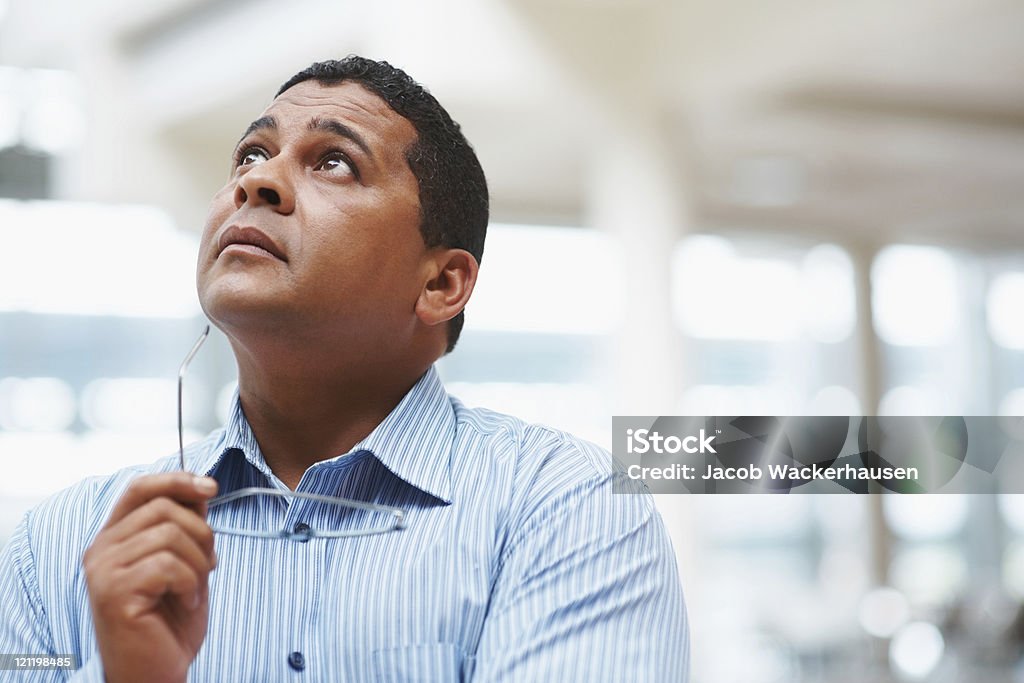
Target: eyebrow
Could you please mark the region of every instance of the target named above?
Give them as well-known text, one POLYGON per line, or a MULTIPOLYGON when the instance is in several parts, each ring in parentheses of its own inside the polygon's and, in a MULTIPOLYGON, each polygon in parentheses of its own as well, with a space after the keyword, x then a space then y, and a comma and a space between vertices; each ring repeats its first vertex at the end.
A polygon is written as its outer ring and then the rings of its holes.
POLYGON ((247 137, 253 133, 259 130, 269 129, 273 130, 277 130, 277 120, 272 116, 264 116, 257 119, 252 122, 241 137, 238 144, 247 137))
POLYGON ((319 116, 312 119, 307 126, 308 130, 313 131, 321 131, 330 133, 350 140, 360 148, 371 160, 375 158, 364 138, 358 133, 350 127, 336 120, 320 117, 319 116))
MULTIPOLYGON (((352 128, 336 120, 317 116, 308 122, 307 129, 311 131, 320 131, 330 133, 350 140, 360 148, 371 160, 375 158, 364 138, 352 128)), ((275 117, 267 115, 254 120, 248 127, 236 145, 253 133, 260 130, 276 130, 278 126, 275 117)))

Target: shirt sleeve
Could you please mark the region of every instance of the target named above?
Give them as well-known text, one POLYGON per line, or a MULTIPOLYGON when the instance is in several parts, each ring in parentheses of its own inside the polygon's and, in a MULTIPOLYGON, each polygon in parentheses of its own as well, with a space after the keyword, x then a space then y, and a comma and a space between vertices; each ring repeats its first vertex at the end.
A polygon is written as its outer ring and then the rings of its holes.
POLYGON ((506 545, 472 670, 474 683, 506 681, 630 681, 678 683, 688 681, 689 641, 686 613, 673 550, 666 531, 648 493, 613 493, 613 476, 587 480, 537 506, 506 545))
MULTIPOLYGON (((30 542, 28 519, 26 515, 15 531, 0 555, 0 655, 54 656, 72 654, 65 652, 55 652, 47 615, 39 591, 35 563, 30 542)), ((0 683, 31 681, 35 683, 103 683, 104 675, 99 657, 87 662, 79 662, 82 666, 77 671, 56 669, 27 671, 0 667, 0 683)))

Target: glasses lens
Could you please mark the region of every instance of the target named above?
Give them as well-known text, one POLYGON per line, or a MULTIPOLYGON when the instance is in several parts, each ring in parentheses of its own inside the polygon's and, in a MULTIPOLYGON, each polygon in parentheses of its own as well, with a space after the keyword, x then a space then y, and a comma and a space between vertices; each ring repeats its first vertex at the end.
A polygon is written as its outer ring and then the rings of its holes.
POLYGON ((357 501, 313 494, 280 491, 272 489, 249 488, 233 492, 211 501, 209 520, 214 531, 222 534, 269 538, 288 538, 294 540, 307 540, 311 538, 342 538, 384 533, 402 528, 404 515, 401 509, 357 501))

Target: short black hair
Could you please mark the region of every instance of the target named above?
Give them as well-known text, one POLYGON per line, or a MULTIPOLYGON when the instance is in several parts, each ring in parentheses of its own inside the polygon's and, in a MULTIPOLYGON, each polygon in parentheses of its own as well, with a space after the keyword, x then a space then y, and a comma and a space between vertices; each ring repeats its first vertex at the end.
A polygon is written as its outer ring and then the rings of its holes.
MULTIPOLYGON (((380 97, 395 112, 409 121, 417 131, 417 140, 405 151, 407 162, 418 183, 421 221, 420 230, 427 247, 441 246, 464 249, 481 262, 489 215, 489 197, 484 173, 473 149, 461 131, 460 127, 429 91, 401 70, 384 61, 375 61, 354 54, 343 59, 318 62, 296 74, 283 84, 275 98, 296 84, 313 79, 324 86, 353 80, 380 97)), ((454 348, 464 324, 464 311, 449 321, 446 354, 454 348)))

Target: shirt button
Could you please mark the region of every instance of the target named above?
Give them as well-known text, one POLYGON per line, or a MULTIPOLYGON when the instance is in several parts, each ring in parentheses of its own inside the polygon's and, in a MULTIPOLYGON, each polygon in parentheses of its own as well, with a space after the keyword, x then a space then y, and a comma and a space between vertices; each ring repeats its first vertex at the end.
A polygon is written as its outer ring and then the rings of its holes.
POLYGON ((291 668, 297 671, 303 671, 305 667, 305 660, 303 655, 300 651, 296 651, 289 654, 288 659, 288 663, 291 668))
POLYGON ((307 523, 298 522, 293 528, 293 533, 296 537, 295 540, 305 543, 311 538, 311 528, 307 523))

